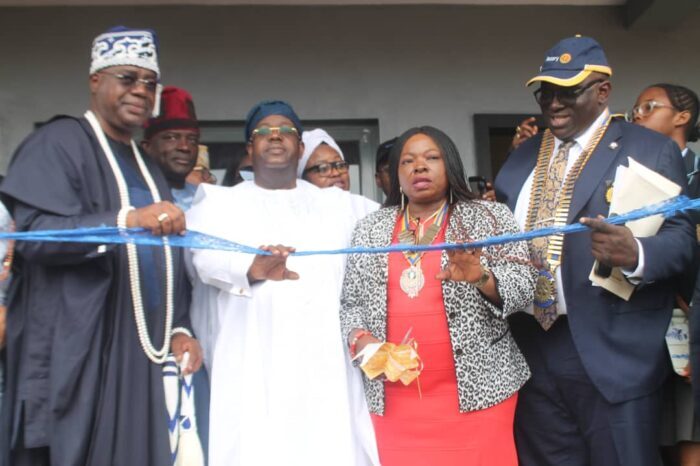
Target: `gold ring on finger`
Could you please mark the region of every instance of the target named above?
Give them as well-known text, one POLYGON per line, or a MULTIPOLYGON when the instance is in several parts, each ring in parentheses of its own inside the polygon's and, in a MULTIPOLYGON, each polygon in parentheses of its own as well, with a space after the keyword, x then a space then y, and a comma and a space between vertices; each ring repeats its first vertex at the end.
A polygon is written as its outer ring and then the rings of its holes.
POLYGON ((161 223, 169 217, 170 216, 166 213, 161 213, 157 218, 158 222, 161 223))

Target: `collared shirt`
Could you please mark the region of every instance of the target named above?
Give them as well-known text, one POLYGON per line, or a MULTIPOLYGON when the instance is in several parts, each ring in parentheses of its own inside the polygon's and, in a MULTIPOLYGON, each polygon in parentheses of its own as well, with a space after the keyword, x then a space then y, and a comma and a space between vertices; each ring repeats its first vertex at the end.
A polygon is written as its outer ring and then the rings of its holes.
POLYGON ((171 193, 173 197, 174 202, 181 210, 186 211, 191 207, 197 188, 197 186, 186 182, 184 188, 181 189, 171 188, 171 193))
MULTIPOLYGON (((607 108, 581 135, 574 139, 575 142, 570 149, 566 169, 566 176, 568 176, 569 172, 583 152, 597 131, 607 120, 610 114, 607 108)), ((524 184, 518 197, 514 211, 514 215, 521 229, 524 231, 526 225, 530 198, 534 177, 534 168, 524 184)), ((555 277, 558 297, 557 308, 559 314, 566 314, 567 310, 562 279, 561 266, 556 270, 555 277)), ((641 244, 638 240, 637 242, 639 249, 638 268, 633 271, 624 271, 628 278, 632 280, 642 278, 644 257, 641 244)), ((555 137, 553 153, 554 155, 563 141, 555 137)), ((534 309, 531 304, 525 311, 532 314, 534 309)), ((563 261, 567 260, 565 256, 561 260, 563 261)), ((553 158, 554 157, 550 157, 550 165, 553 158)))

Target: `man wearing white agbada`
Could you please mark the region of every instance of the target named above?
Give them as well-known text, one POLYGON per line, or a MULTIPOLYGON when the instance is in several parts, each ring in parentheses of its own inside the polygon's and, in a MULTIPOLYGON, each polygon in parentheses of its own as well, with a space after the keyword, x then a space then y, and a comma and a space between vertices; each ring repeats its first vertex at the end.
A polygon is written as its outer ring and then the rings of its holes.
POLYGON ((339 300, 345 260, 343 255, 288 256, 295 248, 279 245, 288 244, 300 249, 330 249, 348 246, 355 221, 349 193, 336 189, 322 190, 296 177, 297 164, 303 149, 300 121, 288 103, 278 102, 261 102, 248 113, 246 125, 248 151, 252 154, 255 182, 248 181, 231 188, 201 184, 186 218, 191 229, 250 245, 279 244, 262 248, 272 253, 268 256, 204 250, 194 250, 194 265, 202 281, 218 290, 216 305, 220 329, 214 348, 210 427, 210 465, 361 465, 378 464, 374 435, 357 370, 353 372, 340 335, 339 300))

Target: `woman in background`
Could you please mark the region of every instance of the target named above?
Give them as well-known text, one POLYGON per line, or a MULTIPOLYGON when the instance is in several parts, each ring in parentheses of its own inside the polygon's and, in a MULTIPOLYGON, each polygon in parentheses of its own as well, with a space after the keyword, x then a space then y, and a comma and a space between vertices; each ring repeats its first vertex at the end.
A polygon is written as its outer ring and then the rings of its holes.
MULTIPOLYGON (((692 198, 700 197, 700 178, 698 174, 699 160, 686 143, 697 141, 700 133, 697 123, 698 119, 698 98, 695 92, 683 86, 664 83, 652 85, 643 90, 638 97, 632 110, 628 115, 628 119, 639 125, 666 135, 675 141, 681 149, 688 176, 688 188, 687 195, 692 198)), ((700 427, 693 413, 693 400, 690 382, 690 364, 683 377, 673 373, 664 388, 664 406, 662 416, 662 438, 661 443, 666 463, 670 465, 693 466, 700 465, 700 427)), ((681 288, 677 297, 677 308, 674 312, 674 318, 690 317, 689 305, 700 261, 696 247, 695 261, 681 279, 681 288)), ((697 210, 691 213, 694 217, 694 224, 700 224, 697 210)))

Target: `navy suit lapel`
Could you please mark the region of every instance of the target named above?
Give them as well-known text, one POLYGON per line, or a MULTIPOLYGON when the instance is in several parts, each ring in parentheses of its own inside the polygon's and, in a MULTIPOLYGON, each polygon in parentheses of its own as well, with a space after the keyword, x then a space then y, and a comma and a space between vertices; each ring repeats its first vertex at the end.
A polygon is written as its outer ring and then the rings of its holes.
POLYGON ((571 205, 568 218, 568 223, 572 223, 576 219, 583 208, 588 202, 612 164, 616 161, 618 154, 622 147, 620 140, 622 135, 619 123, 614 119, 577 180, 575 184, 571 205))

